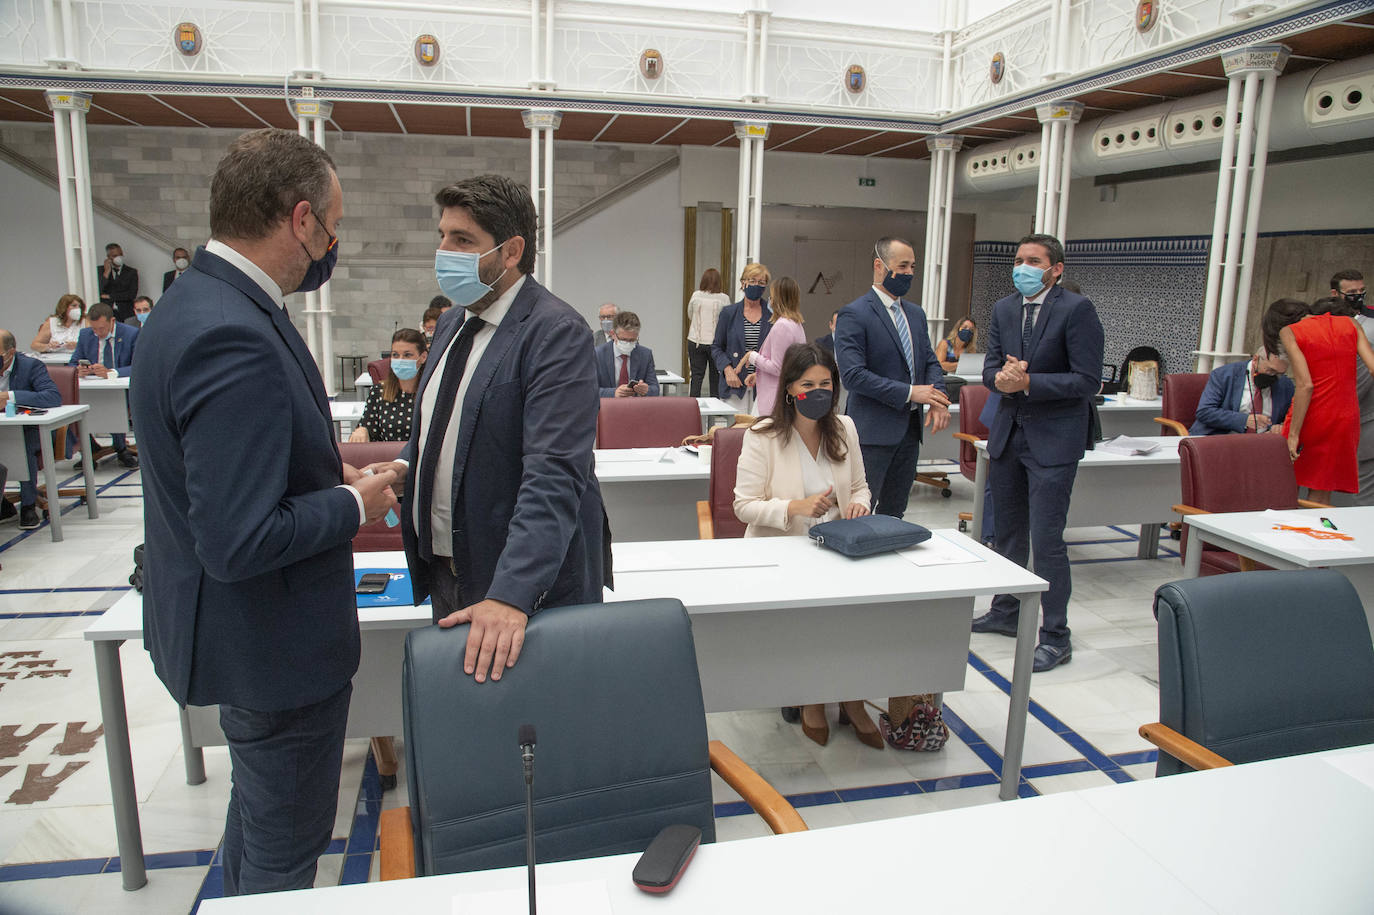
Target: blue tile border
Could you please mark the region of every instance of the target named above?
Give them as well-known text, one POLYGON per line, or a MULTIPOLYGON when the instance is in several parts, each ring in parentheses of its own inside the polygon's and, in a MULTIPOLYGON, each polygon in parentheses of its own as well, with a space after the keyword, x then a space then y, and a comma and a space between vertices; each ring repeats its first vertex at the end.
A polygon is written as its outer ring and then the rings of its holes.
MULTIPOLYGON (((6 865, 0 865, 0 883, 38 879, 121 872, 119 856, 105 858, 91 858, 6 865)), ((215 855, 215 850, 188 850, 181 851, 145 854, 145 868, 151 870, 206 866, 211 863, 215 855)))

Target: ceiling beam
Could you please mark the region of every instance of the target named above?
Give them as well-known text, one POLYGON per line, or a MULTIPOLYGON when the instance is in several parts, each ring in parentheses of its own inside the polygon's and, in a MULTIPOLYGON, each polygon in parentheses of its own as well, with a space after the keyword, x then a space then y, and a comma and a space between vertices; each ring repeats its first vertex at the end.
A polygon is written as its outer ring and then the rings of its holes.
POLYGON ((822 154, 831 154, 886 134, 889 131, 879 131, 830 149, 825 150, 822 154))
POLYGON ((235 97, 231 97, 234 102, 241 108, 264 126, 268 127, 272 127, 273 125, 249 108, 239 99, 235 97))
POLYGON ((823 127, 816 127, 797 136, 771 147, 768 151, 777 151, 792 143, 805 138, 823 129, 823 127))
POLYGON ((651 145, 657 145, 687 124, 693 119, 690 118, 684 118, 668 131, 657 139, 653 141, 651 145))
POLYGON ((145 93, 145 96, 162 105, 182 117, 193 122, 195 124, 202 127, 208 128, 210 126, 184 112, 160 98, 154 95, 145 93))
POLYGON ((92 108, 103 112, 126 122, 132 125, 142 127, 147 126, 119 113, 104 107, 92 101, 91 106, 92 108))
POLYGON ((601 138, 620 116, 619 114, 613 114, 611 118, 610 118, 590 141, 594 143, 600 140, 601 138))
POLYGON ((388 102, 387 105, 402 133, 406 135, 409 133, 398 113, 394 103, 388 102))

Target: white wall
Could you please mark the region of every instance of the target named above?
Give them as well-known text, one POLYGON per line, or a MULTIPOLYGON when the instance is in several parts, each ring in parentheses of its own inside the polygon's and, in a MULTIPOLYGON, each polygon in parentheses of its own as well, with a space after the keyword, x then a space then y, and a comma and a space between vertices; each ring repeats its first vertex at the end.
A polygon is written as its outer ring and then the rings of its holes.
MULTIPOLYGON (((0 224, 6 227, 0 247, 0 276, 5 276, 6 294, 0 298, 0 326, 14 333, 20 349, 27 348, 40 323, 52 313, 59 297, 69 291, 85 295, 81 289, 66 290, 61 222, 56 190, 6 162, 0 160, 0 224)), ((96 268, 103 263, 105 244, 112 242, 122 245, 127 264, 139 270, 141 292, 155 299, 161 294, 162 272, 171 268, 170 254, 99 214, 95 217, 96 268)))
POLYGON ((682 374, 682 316, 685 305, 681 297, 684 242, 684 213, 679 203, 678 170, 665 173, 604 210, 554 237, 553 282, 550 289, 575 307, 595 330, 600 304, 614 301, 620 309, 633 311, 642 319, 641 341, 653 350, 656 366, 682 374))
MULTIPOLYGON (((763 170, 763 199, 765 204, 884 209, 925 210, 928 196, 929 164, 925 161, 781 152, 765 152, 763 170), (877 179, 874 187, 859 187, 859 177, 877 179)), ((738 202, 739 147, 682 147, 680 206, 694 206, 701 201, 717 201, 732 209, 738 202)))

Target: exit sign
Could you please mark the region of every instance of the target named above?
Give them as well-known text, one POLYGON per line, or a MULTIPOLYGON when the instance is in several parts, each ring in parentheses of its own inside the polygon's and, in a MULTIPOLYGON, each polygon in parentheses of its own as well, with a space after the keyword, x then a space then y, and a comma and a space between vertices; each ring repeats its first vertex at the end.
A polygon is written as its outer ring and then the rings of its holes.
POLYGON ((876 187, 876 178, 866 177, 860 177, 857 184, 861 187, 876 187))

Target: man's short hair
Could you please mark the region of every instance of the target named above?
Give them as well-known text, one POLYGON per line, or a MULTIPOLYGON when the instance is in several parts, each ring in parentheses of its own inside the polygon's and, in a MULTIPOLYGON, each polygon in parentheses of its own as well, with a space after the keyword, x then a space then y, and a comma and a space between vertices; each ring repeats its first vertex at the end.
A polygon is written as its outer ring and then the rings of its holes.
POLYGON ((1054 236, 1042 233, 1033 233, 1025 236, 1017 243, 1017 247, 1027 244, 1035 244, 1044 247, 1048 254, 1051 265, 1064 262, 1064 248, 1062 242, 1054 236))
POLYGON ((115 243, 108 243, 105 248, 107 254, 112 250, 116 248, 122 248, 121 244, 115 243))
POLYGON ((16 348, 17 346, 15 338, 11 332, 5 330, 0 332, 0 351, 7 352, 16 348))
POLYGON ((211 182, 210 209, 210 232, 214 238, 255 240, 267 237, 278 224, 287 219, 300 201, 306 200, 322 221, 329 199, 334 161, 322 148, 294 132, 273 128, 264 128, 242 134, 233 141, 218 165, 211 182))
POLYGON ((432 320, 436 321, 442 316, 442 310, 438 307, 431 307, 426 309, 422 316, 421 326, 422 325, 432 320))
POLYGON ((173 249, 171 253, 174 255, 179 252, 185 253, 189 255, 190 251, 186 248, 181 246, 178 246, 173 249))
POLYGON ((614 311, 618 312, 618 306, 614 303, 610 302, 606 302, 599 306, 598 315, 602 309, 610 308, 614 311))
POLYGON ((903 238, 894 236, 884 236, 875 243, 875 252, 879 258, 886 266, 890 258, 891 249, 894 244, 903 244, 914 251, 914 247, 911 242, 903 238))
POLYGON ((500 175, 488 174, 464 180, 440 189, 435 196, 435 202, 443 209, 456 207, 466 210, 474 221, 500 245, 518 235, 524 239, 524 250, 516 269, 522 274, 532 274, 535 266, 537 237, 537 217, 533 201, 526 186, 500 175))
POLYGON ((1346 269, 1337 272, 1332 275, 1329 288, 1332 290, 1340 291, 1340 284, 1343 280, 1347 282, 1354 281, 1363 281, 1364 277, 1360 271, 1352 269, 1346 269))
POLYGON ((452 301, 446 295, 437 295, 430 300, 429 305, 429 309, 438 309, 440 310, 453 307, 452 301))
POLYGON ((114 311, 112 307, 109 303, 99 302, 90 306, 87 312, 87 319, 91 321, 102 319, 114 319, 114 311))
POLYGON ((636 313, 629 311, 622 311, 617 314, 614 323, 615 330, 639 331, 641 327, 641 323, 636 313))
POLYGON ((133 299, 133 304, 136 305, 140 302, 145 302, 151 309, 153 306, 153 300, 149 297, 145 295, 139 295, 133 299))

